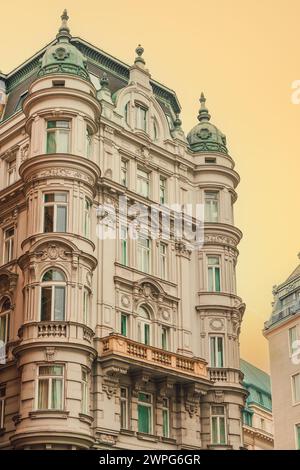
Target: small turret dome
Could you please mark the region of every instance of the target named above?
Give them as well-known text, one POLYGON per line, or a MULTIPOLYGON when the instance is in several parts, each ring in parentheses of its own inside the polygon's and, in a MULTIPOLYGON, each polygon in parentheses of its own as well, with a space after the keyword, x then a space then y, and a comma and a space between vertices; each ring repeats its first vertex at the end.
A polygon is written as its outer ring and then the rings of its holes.
POLYGON ((199 123, 188 133, 187 138, 189 145, 190 149, 195 152, 218 152, 228 154, 228 151, 226 145, 226 136, 214 125, 210 121, 211 117, 205 104, 206 100, 203 93, 201 93, 200 102, 201 105, 198 116, 199 123))
POLYGON ((40 69, 38 75, 39 77, 44 75, 62 73, 77 75, 82 78, 89 80, 89 75, 87 71, 87 65, 86 60, 82 53, 73 45, 70 42, 71 37, 69 28, 67 22, 69 18, 65 9, 61 17, 62 21, 62 24, 56 37, 57 39, 56 44, 50 46, 46 51, 40 62, 40 69))

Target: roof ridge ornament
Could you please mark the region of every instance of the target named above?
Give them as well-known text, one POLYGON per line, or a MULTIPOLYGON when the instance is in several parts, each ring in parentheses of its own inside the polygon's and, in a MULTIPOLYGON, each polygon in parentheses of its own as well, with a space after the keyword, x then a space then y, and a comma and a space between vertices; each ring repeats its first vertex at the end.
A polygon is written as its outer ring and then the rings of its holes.
POLYGON ((145 65, 145 61, 143 57, 142 56, 144 52, 144 48, 143 48, 140 43, 135 50, 135 51, 137 55, 135 59, 135 64, 141 64, 142 68, 145 65))
POLYGON ((62 22, 58 32, 57 36, 56 36, 59 42, 63 42, 67 39, 68 43, 71 38, 70 29, 68 25, 69 15, 68 17, 67 9, 64 9, 64 10, 61 16, 61 20, 62 22))
POLYGON ((101 88, 109 88, 109 80, 106 72, 103 72, 101 79, 100 77, 100 82, 101 88))
POLYGON ((210 115, 206 106, 206 99, 203 92, 201 92, 201 95, 199 100, 200 102, 200 107, 198 116, 198 120, 201 122, 202 121, 210 121, 211 115, 210 115))

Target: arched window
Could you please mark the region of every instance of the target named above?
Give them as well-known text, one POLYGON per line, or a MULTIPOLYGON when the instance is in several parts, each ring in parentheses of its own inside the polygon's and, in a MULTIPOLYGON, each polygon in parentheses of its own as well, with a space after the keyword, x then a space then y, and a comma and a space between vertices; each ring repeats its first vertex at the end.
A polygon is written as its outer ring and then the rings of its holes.
POLYGON ((149 313, 145 307, 141 306, 140 306, 138 310, 139 317, 138 320, 138 341, 145 344, 146 345, 150 345, 151 341, 151 319, 149 313))
POLYGON ((125 106, 124 109, 124 116, 126 124, 130 125, 129 124, 129 108, 130 102, 128 101, 125 106))
POLYGON ((8 296, 1 298, 0 305, 0 341, 3 341, 5 344, 9 339, 9 332, 10 320, 11 302, 8 296))
POLYGON ((65 321, 65 305, 66 281, 65 276, 60 270, 54 269, 50 269, 42 276, 41 289, 41 321, 65 321))

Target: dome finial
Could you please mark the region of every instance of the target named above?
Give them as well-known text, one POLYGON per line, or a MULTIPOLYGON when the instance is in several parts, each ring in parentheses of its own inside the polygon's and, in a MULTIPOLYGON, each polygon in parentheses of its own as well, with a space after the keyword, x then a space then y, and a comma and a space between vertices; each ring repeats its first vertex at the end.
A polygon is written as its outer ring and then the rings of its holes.
POLYGON ((142 56, 144 52, 144 48, 139 44, 135 51, 137 55, 137 56, 134 63, 137 64, 141 64, 143 66, 145 65, 145 61, 143 57, 142 56))
POLYGON ((198 116, 198 120, 201 122, 202 121, 209 121, 211 117, 206 106, 206 99, 203 92, 202 92, 199 100, 200 102, 200 108, 198 116))
POLYGON ((71 38, 70 31, 68 24, 69 17, 65 8, 61 16, 61 18, 62 22, 58 32, 57 36, 56 36, 58 40, 65 39, 69 40, 71 38))

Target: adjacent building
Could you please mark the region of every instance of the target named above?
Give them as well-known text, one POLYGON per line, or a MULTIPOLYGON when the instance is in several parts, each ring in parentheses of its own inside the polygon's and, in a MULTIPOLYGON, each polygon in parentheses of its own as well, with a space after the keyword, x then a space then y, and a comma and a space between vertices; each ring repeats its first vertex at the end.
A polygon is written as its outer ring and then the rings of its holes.
POLYGON ((249 394, 248 395, 245 408, 243 412, 243 420, 244 442, 245 448, 249 450, 272 450, 274 447, 272 406, 271 387, 270 377, 267 373, 241 358, 241 369, 244 375, 243 383, 249 394))
MULTIPOLYGON (((142 46, 137 47, 134 65, 129 66, 83 40, 71 36, 65 11, 56 39, 9 74, 0 76, 0 259, 0 337, 4 351, 0 368, 0 449, 239 449, 243 447, 242 416, 247 393, 242 383, 239 349, 239 335, 245 305, 237 294, 235 272, 241 231, 234 226, 233 210, 239 178, 228 150, 225 136, 211 121, 205 98, 201 95, 198 122, 186 137, 181 127, 180 106, 175 93, 152 78, 145 66, 142 46), (205 208, 204 238, 193 244, 185 232, 180 233, 177 223, 188 204, 194 208, 198 202, 205 208), (144 222, 136 219, 143 210, 147 213, 144 222), (146 221, 155 221, 149 234, 146 221), (167 219, 170 233, 163 229, 167 219), (154 205, 156 217, 148 210, 154 205)), ((187 218, 192 229, 197 223, 193 211, 187 218)))
POLYGON ((272 392, 275 441, 275 449, 300 449, 300 264, 292 273, 285 282, 273 288, 274 301, 273 304, 273 310, 270 319, 265 323, 264 334, 268 341, 269 345, 270 364, 272 387, 272 392))

